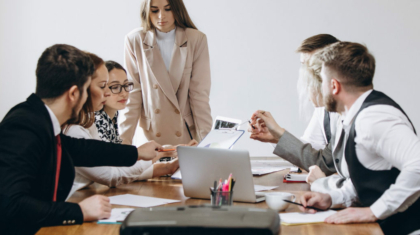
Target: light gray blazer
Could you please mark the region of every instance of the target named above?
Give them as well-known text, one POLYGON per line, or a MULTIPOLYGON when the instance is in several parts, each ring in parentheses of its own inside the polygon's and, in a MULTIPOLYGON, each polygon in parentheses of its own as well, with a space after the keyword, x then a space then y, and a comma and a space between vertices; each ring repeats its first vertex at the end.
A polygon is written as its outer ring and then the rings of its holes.
POLYGON ((273 153, 279 156, 295 165, 308 171, 310 166, 315 165, 319 166, 322 171, 328 176, 336 173, 334 162, 332 155, 332 150, 331 141, 325 148, 321 150, 317 150, 312 148, 311 144, 305 144, 300 140, 288 132, 286 130, 277 144, 275 149, 273 153))

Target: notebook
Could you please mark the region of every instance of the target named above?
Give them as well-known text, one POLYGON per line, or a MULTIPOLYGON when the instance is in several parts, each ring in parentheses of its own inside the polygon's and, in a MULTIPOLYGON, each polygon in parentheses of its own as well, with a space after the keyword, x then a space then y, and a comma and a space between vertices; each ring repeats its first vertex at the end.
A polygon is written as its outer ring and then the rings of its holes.
POLYGON ((308 175, 307 173, 293 174, 292 174, 288 173, 290 174, 285 174, 283 182, 286 183, 306 183, 306 179, 308 175))

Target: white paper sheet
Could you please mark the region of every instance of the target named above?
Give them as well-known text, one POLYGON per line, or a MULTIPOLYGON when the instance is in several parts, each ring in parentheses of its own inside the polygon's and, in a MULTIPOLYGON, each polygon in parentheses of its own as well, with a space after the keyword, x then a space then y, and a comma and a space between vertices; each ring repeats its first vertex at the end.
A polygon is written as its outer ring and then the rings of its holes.
POLYGON ((173 174, 172 174, 171 178, 174 179, 181 179, 182 181, 182 177, 180 169, 179 169, 173 174))
POLYGON ((111 204, 120 205, 139 207, 152 207, 166 204, 171 203, 180 202, 180 200, 175 200, 159 198, 143 196, 129 194, 125 194, 123 195, 113 196, 109 197, 110 201, 111 204))
POLYGON ((253 175, 262 175, 271 173, 287 169, 293 166, 294 165, 289 162, 281 160, 251 160, 251 168, 253 175))
POLYGON ((278 187, 279 186, 268 186, 258 185, 254 185, 254 188, 255 192, 264 191, 266 191, 274 189, 278 187))
POLYGON ((111 214, 110 218, 102 220, 99 220, 98 223, 115 223, 124 221, 126 217, 130 214, 130 212, 134 210, 133 208, 113 208, 111 212, 111 214))
POLYGON ((231 131, 233 130, 211 130, 209 134, 201 141, 197 147, 208 148, 213 148, 230 149, 239 139, 244 134, 244 130, 231 131))
POLYGON ((281 223, 285 225, 297 225, 304 224, 319 223, 323 223, 326 218, 336 213, 336 211, 330 210, 329 211, 319 212, 313 214, 296 212, 292 213, 283 213, 279 214, 281 223))

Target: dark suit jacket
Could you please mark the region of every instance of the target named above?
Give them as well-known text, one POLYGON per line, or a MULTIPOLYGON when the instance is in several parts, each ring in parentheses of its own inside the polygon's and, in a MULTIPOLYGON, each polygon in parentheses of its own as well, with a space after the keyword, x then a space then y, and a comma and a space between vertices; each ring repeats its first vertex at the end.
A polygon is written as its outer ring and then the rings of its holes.
POLYGON ((0 124, 0 234, 33 234, 42 226, 83 224, 83 215, 79 204, 64 202, 72 186, 75 175, 74 166, 83 166, 87 167, 100 166, 132 166, 137 160, 138 154, 135 146, 119 145, 93 140, 88 140, 72 138, 62 134, 60 135, 62 143, 62 157, 59 184, 57 194, 57 202, 53 202, 53 196, 55 183, 56 161, 56 139, 53 132, 52 122, 47 109, 41 99, 33 93, 27 100, 11 109, 0 124))

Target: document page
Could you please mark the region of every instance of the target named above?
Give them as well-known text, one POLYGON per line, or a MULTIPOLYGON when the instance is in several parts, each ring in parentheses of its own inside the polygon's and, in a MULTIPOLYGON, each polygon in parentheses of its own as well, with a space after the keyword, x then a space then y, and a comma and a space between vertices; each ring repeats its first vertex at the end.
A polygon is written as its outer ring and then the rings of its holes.
POLYGON ((251 168, 253 175, 262 175, 271 173, 283 170, 294 166, 289 162, 282 160, 251 160, 251 168))
POLYGON ((330 210, 328 211, 318 212, 314 214, 296 212, 292 213, 281 213, 279 214, 281 223, 284 225, 299 225, 304 224, 319 223, 323 223, 326 218, 336 213, 336 211, 330 210))
POLYGON ((254 185, 254 188, 255 192, 266 191, 274 189, 280 187, 278 186, 268 186, 258 185, 254 185))
POLYGON ((212 130, 199 144, 197 147, 208 148, 215 148, 228 149, 232 148, 235 143, 239 140, 244 133, 244 131, 242 130, 212 130))
POLYGON ((124 221, 127 216, 135 209, 131 208, 113 208, 111 212, 111 214, 110 218, 98 221, 98 224, 102 224, 115 223, 124 221))
POLYGON ((180 200, 175 200, 159 198, 143 196, 129 194, 125 194, 123 195, 113 196, 109 197, 110 201, 111 204, 138 207, 151 207, 158 206, 171 203, 180 202, 180 200))

